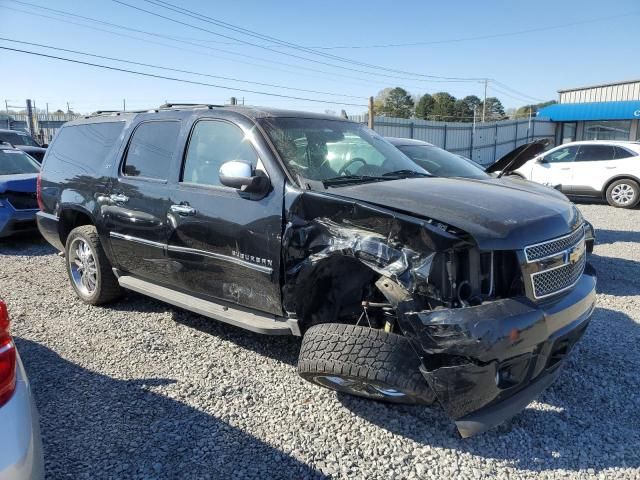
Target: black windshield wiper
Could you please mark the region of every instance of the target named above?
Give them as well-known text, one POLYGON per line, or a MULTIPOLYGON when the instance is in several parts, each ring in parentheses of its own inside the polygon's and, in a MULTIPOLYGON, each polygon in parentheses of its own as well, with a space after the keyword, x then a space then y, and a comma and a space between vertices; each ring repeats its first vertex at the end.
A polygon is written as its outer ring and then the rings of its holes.
POLYGON ((434 176, 428 173, 418 172, 413 170, 405 169, 398 170, 389 172, 383 174, 383 176, 388 177, 400 177, 398 178, 412 176, 426 177, 430 177, 434 176))
POLYGON ((389 177, 354 175, 343 175, 322 180, 322 182, 325 187, 329 186, 352 183, 367 182, 389 180, 394 179, 389 177))

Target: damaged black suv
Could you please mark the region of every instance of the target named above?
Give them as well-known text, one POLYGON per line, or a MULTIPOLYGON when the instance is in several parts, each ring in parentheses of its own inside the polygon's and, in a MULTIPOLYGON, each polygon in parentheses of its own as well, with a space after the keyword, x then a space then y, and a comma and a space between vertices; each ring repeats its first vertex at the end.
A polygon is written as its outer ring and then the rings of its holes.
POLYGON ((557 377, 567 355, 584 332, 594 307, 596 276, 586 259, 592 233, 577 208, 558 192, 518 182, 433 177, 380 136, 361 125, 325 115, 243 107, 166 105, 144 112, 97 114, 65 124, 47 151, 38 188, 40 231, 51 244, 63 251, 71 284, 80 298, 93 305, 115 300, 125 288, 258 333, 303 335, 298 370, 305 379, 328 388, 373 399, 402 403, 440 403, 465 437, 482 431, 516 414, 557 377))

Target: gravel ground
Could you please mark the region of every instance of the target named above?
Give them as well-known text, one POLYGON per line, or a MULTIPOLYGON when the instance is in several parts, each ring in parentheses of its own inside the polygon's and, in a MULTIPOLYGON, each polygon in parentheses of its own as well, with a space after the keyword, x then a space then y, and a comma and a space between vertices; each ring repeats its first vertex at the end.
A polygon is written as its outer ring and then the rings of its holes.
POLYGON ((598 306, 585 338, 574 352, 558 382, 506 426, 468 440, 459 439, 452 424, 438 408, 390 406, 337 395, 302 381, 294 371, 300 340, 255 335, 132 293, 109 308, 91 307, 80 303, 68 284, 62 259, 43 241, 23 238, 0 243, 0 298, 7 300, 13 319, 13 331, 34 390, 41 417, 47 471, 50 478, 270 478, 557 478, 640 478, 640 231, 640 210, 624 211, 601 205, 579 205, 598 230, 598 244, 591 261, 599 271, 598 306))

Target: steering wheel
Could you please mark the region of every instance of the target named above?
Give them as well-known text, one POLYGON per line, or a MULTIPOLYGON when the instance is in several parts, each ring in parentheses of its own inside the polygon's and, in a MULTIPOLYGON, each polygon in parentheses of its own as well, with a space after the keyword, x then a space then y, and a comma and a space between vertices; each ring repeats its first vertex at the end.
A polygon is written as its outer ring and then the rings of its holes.
POLYGON ((367 163, 363 158, 359 157, 355 157, 350 160, 342 167, 340 169, 338 172, 338 175, 341 176, 347 171, 348 167, 357 162, 363 163, 363 167, 367 165, 367 163))

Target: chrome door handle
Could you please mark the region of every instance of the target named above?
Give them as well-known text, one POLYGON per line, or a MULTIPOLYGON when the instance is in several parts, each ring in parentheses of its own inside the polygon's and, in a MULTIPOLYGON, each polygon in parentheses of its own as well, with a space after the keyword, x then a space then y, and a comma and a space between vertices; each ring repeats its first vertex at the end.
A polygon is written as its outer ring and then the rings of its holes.
POLYGON ((188 205, 180 204, 175 204, 170 207, 171 212, 176 213, 180 215, 185 216, 195 215, 196 213, 196 209, 188 205))
POLYGON ((124 203, 128 202, 129 198, 125 195, 121 194, 111 194, 109 198, 115 203, 124 203))
POLYGON ((604 168, 609 169, 614 169, 618 167, 614 166, 607 166, 604 168))
POLYGON ((563 167, 561 168, 559 169, 561 170, 570 170, 570 167, 563 167))

